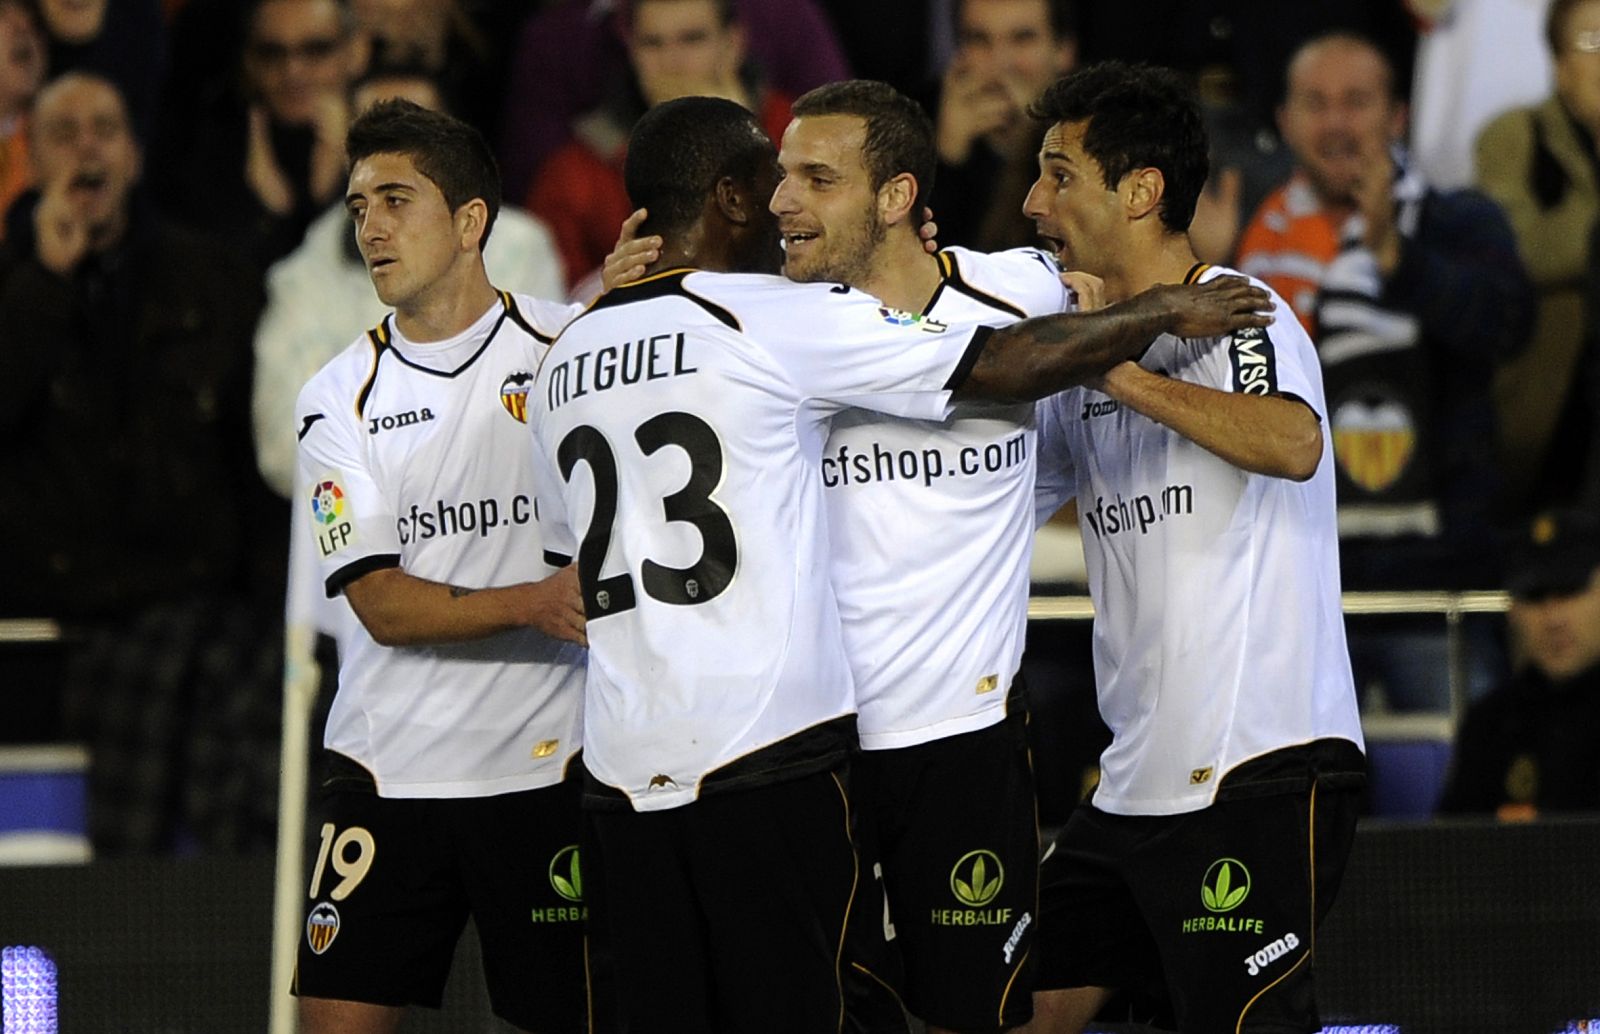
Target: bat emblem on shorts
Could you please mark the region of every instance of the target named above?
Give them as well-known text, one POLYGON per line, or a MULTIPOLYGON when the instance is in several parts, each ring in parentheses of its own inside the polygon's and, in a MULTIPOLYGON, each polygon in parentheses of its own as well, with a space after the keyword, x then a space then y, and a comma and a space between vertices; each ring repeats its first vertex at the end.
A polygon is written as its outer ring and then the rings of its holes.
POLYGON ((677 787, 676 781, 669 776, 664 774, 657 774, 651 778, 648 785, 648 789, 653 790, 658 788, 677 787))

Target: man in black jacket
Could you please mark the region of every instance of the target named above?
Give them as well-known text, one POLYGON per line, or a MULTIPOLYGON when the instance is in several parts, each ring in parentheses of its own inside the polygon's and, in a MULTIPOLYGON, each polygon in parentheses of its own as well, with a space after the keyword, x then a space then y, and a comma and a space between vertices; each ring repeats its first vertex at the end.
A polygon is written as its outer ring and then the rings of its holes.
POLYGON ((228 742, 248 728, 273 736, 271 622, 255 615, 280 613, 286 515, 259 482, 248 444, 250 335, 261 288, 218 248, 153 219, 135 199, 143 158, 122 95, 110 81, 90 73, 67 73, 45 88, 36 101, 30 129, 40 191, 15 204, 0 267, 0 430, 0 480, 0 579, 7 613, 59 618, 83 638, 70 652, 65 680, 66 732, 92 744, 90 832, 101 852, 144 851, 166 846, 175 830, 180 760, 192 765, 185 822, 201 839, 236 843, 232 811, 215 796, 223 791, 272 799, 270 787, 236 785, 232 769, 193 774, 209 757, 232 762, 250 751, 251 741, 228 742), (231 730, 201 699, 212 692, 244 726, 231 730), (266 690, 259 715, 247 716, 254 686, 266 690), (244 603, 246 588, 259 592, 260 609, 244 603))
POLYGON ((1507 616, 1525 664, 1511 680, 1471 707, 1457 736, 1452 774, 1440 806, 1442 813, 1492 813, 1505 820, 1527 819, 1554 811, 1600 811, 1600 765, 1593 747, 1600 734, 1600 523, 1592 511, 1567 510, 1546 513, 1533 520, 1518 551, 1507 586, 1513 599, 1507 616))

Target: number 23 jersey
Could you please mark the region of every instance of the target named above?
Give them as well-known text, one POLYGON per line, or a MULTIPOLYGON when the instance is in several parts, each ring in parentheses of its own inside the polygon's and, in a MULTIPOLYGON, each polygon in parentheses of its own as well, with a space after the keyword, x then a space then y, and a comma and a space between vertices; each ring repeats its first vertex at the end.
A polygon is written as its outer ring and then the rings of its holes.
POLYGON ((585 764, 597 780, 626 794, 637 811, 669 808, 694 801, 709 774, 783 742, 854 711, 854 695, 829 573, 829 548, 819 464, 831 414, 851 404, 928 420, 946 414, 951 386, 963 378, 973 333, 905 323, 875 299, 844 287, 792 283, 782 278, 675 270, 611 291, 559 336, 536 377, 528 412, 538 441, 540 514, 551 548, 576 554, 584 590, 590 652, 585 701, 585 764))

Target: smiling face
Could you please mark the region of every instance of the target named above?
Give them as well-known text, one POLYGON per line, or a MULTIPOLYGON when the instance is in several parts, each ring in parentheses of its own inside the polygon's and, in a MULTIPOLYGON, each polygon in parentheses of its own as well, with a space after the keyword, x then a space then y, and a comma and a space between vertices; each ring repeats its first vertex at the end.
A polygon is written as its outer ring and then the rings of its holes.
POLYGON ((417 170, 409 155, 379 152, 357 162, 351 173, 345 205, 353 221, 358 250, 367 266, 377 294, 384 304, 403 312, 421 309, 435 294, 453 290, 458 277, 478 254, 477 236, 466 222, 469 202, 452 214, 439 187, 417 170))
POLYGON ((1115 254, 1127 225, 1124 202, 1119 189, 1106 186, 1100 164, 1083 149, 1088 121, 1055 123, 1045 134, 1039 157, 1040 174, 1026 197, 1023 209, 1064 269, 1081 270, 1104 278, 1110 272, 1105 265, 1105 258, 1115 254))
POLYGON ((786 250, 785 275, 797 282, 861 283, 873 265, 876 249, 886 240, 887 226, 879 213, 878 196, 863 158, 866 130, 865 120, 843 114, 796 118, 785 132, 778 162, 783 178, 771 198, 771 211, 776 214, 786 250))
POLYGON ((104 236, 125 222, 129 197, 141 171, 140 149, 134 139, 121 96, 111 84, 89 75, 67 74, 43 89, 35 106, 32 128, 33 159, 40 183, 49 186, 66 181, 72 203, 83 213, 92 235, 104 236))

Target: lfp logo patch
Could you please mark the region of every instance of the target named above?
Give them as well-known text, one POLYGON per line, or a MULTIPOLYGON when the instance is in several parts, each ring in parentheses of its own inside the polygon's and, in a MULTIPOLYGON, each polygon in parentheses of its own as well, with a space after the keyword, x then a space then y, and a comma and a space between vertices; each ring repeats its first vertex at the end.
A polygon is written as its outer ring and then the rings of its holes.
POLYGON ((313 488, 311 500, 312 515, 317 522, 324 525, 332 525, 342 517, 344 509, 344 494, 340 486, 332 480, 326 480, 319 483, 313 488))
POLYGON ((306 927, 306 935, 309 946, 313 953, 320 956, 331 946, 339 931, 341 923, 339 913, 333 904, 324 902, 316 905, 309 914, 306 927))
POLYGON ((948 329, 947 324, 931 319, 925 316, 889 307, 879 307, 878 311, 885 322, 898 326, 906 327, 915 326, 927 332, 934 333, 941 333, 948 329))

